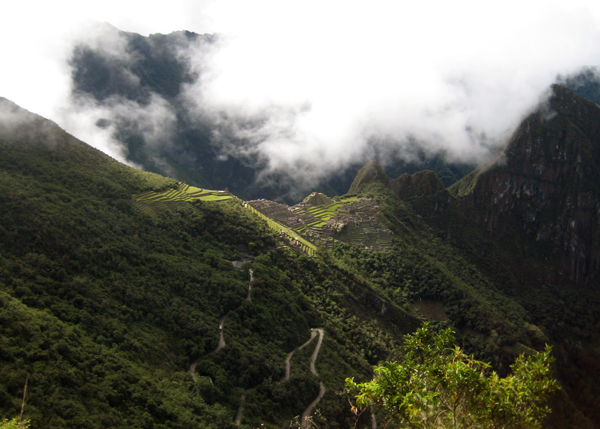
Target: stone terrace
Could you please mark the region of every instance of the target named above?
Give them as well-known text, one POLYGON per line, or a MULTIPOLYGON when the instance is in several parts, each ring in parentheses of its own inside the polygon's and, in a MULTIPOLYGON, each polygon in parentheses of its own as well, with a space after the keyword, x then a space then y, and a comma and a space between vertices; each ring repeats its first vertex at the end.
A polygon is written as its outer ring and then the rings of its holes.
POLYGON ((311 207, 324 207, 323 210, 316 210, 316 216, 309 212, 306 204, 301 203, 292 207, 267 200, 254 200, 248 202, 252 207, 273 220, 295 231, 309 241, 318 246, 332 247, 335 240, 362 247, 366 247, 375 250, 382 250, 391 246, 393 234, 381 219, 382 214, 378 205, 372 200, 364 198, 358 201, 348 202, 336 202, 337 208, 334 213, 331 208, 328 212, 330 217, 325 217, 325 209, 332 205, 315 206, 311 207), (322 218, 318 218, 319 212, 323 212, 322 218))

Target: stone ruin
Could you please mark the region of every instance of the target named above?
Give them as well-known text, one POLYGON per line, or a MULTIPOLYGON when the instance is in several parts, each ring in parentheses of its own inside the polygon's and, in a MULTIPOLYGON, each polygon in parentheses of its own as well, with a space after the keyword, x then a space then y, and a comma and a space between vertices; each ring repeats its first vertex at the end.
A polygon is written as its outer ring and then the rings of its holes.
MULTIPOLYGON (((388 227, 379 207, 375 201, 367 198, 345 203, 344 199, 334 201, 327 198, 332 204, 318 205, 303 202, 291 207, 286 205, 263 199, 247 202, 255 209, 267 217, 293 231, 317 246, 324 246, 332 249, 335 240, 374 250, 383 250, 390 247, 392 243, 393 233, 388 227), (334 215, 327 220, 314 215, 308 211, 316 207, 323 207, 325 213, 334 215), (333 203, 340 206, 334 210, 328 209, 333 203)), ((314 192, 310 197, 315 197, 314 192)))

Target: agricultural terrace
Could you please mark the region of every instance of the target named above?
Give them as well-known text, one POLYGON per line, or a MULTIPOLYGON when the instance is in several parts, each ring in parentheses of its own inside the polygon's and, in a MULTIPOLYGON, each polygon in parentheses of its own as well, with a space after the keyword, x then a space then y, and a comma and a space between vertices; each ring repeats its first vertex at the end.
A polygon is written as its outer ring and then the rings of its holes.
POLYGON ((203 201, 221 202, 235 198, 233 195, 226 191, 207 190, 187 185, 186 183, 179 182, 177 189, 171 189, 161 192, 148 191, 134 196, 134 203, 137 208, 148 215, 154 215, 158 212, 170 208, 182 208, 189 207, 186 203, 198 200, 203 201))
POLYGON ((385 224, 378 205, 372 200, 366 198, 350 197, 332 199, 320 193, 313 193, 300 203, 292 207, 267 200, 256 200, 248 202, 248 206, 273 222, 272 228, 279 232, 283 231, 288 238, 292 240, 300 236, 314 247, 323 246, 331 248, 336 240, 362 247, 366 247, 375 250, 382 250, 391 246, 393 234, 385 224))
POLYGON ((269 226, 271 228, 277 232, 283 234, 289 240, 302 249, 306 253, 312 256, 318 248, 313 243, 307 240, 298 233, 292 230, 281 221, 277 221, 262 211, 256 208, 256 206, 266 211, 265 209, 267 205, 284 206, 283 205, 266 200, 260 200, 256 201, 251 201, 244 206, 265 220, 269 226), (259 204, 262 202, 267 204, 259 204))

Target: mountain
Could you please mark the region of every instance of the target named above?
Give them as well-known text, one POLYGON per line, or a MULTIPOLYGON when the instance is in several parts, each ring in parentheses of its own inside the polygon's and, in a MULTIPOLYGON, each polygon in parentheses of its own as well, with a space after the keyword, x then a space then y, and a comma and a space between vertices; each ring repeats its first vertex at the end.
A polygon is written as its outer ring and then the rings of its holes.
MULTIPOLYGON (((405 217, 407 208, 414 210, 439 239, 464 255, 489 282, 491 287, 526 311, 524 328, 537 327, 554 346, 559 359, 559 375, 568 398, 562 398, 554 408, 566 409, 566 403, 573 402, 578 411, 570 410, 569 422, 582 413, 593 427, 600 425, 600 417, 594 405, 600 395, 597 382, 600 377, 598 346, 600 342, 600 284, 598 276, 598 235, 599 215, 600 107, 579 97, 566 87, 555 85, 548 100, 522 122, 497 160, 478 169, 446 189, 431 171, 390 179, 376 163, 367 164, 359 173, 351 188, 352 193, 386 194, 396 207, 388 209, 392 216, 405 217)), ((497 334, 488 329, 489 340, 497 334)), ((566 422, 556 423, 554 427, 562 427, 566 422)), ((448 299, 443 297, 444 306, 448 307, 448 299)), ((519 328, 513 324, 513 335, 519 328)))
MULTIPOLYGON (((123 32, 107 24, 102 30, 102 38, 95 42, 81 43, 74 48, 70 61, 73 100, 85 109, 92 105, 102 113, 95 125, 99 129, 110 129, 113 139, 122 145, 128 161, 141 166, 146 170, 176 178, 191 185, 216 189, 229 189, 243 199, 267 198, 293 204, 299 202, 305 194, 315 190, 331 196, 345 194, 362 164, 360 160, 319 183, 312 189, 306 188, 306 184, 293 182, 283 173, 264 173, 268 161, 253 154, 248 142, 234 133, 227 124, 225 113, 214 114, 204 110, 200 95, 194 94, 192 103, 184 89, 192 85, 201 86, 202 72, 210 59, 211 49, 217 49, 220 36, 207 34, 201 35, 189 32, 175 32, 167 35, 155 34, 146 37, 133 33, 123 32)), ((375 157, 383 162, 389 174, 413 173, 420 170, 435 170, 447 187, 474 169, 472 165, 446 163, 442 153, 427 154, 415 143, 411 151, 413 161, 405 161, 400 155, 372 149, 375 157)), ((259 125, 264 117, 238 124, 240 128, 250 130, 259 125)))
POLYGON ((123 45, 122 50, 105 48, 104 43, 76 45, 70 59, 73 99, 86 105, 91 98, 94 105, 104 107, 104 116, 96 121, 97 128, 111 128, 114 139, 123 145, 128 160, 142 166, 145 170, 169 175, 193 184, 214 189, 232 188, 239 191, 255 181, 255 171, 236 159, 220 157, 219 149, 210 142, 215 128, 209 120, 201 117, 192 120, 186 100, 182 98, 182 87, 196 81, 200 76, 194 70, 189 59, 183 53, 189 50, 214 45, 216 37, 212 35, 200 35, 189 32, 175 32, 168 35, 156 34, 145 37, 138 34, 121 31, 107 24, 101 34, 109 40, 118 40, 117 46, 123 45))
POLYGON ((11 418, 19 413, 25 388, 25 415, 35 427, 236 427, 236 419, 245 427, 282 427, 304 412, 316 398, 330 427, 351 427, 355 418, 341 392, 345 377, 369 378, 372 365, 399 353, 401 336, 419 326, 419 319, 384 297, 377 287, 352 271, 323 258, 308 258, 282 243, 265 222, 230 194, 195 189, 174 180, 126 167, 61 130, 57 125, 0 99, 0 376, 0 416, 11 418))
POLYGON ((55 125, 2 99, 0 106, 0 414, 9 418, 18 414, 26 384, 25 413, 35 427, 271 427, 289 427, 295 416, 311 413, 319 427, 372 427, 371 415, 354 416, 343 392, 343 379, 368 380, 375 364, 402 356, 402 335, 415 330, 424 320, 456 331, 460 347, 505 375, 518 353, 532 354, 550 344, 557 359, 556 374, 563 389, 552 401, 553 412, 544 424, 546 428, 599 428, 598 404, 600 371, 600 292, 596 268, 598 211, 597 179, 599 108, 560 86, 554 86, 550 99, 523 121, 496 162, 475 171, 447 189, 433 171, 400 174, 393 180, 376 161, 360 168, 346 196, 331 198, 314 192, 293 208, 267 200, 243 201, 231 193, 196 186, 124 166, 62 131, 55 125), (319 414, 309 405, 316 400, 319 414))
POLYGON ((553 269, 545 273, 546 280, 552 282, 568 281, 586 284, 597 283, 600 265, 598 244, 600 215, 600 109, 594 104, 576 96, 569 89, 559 86, 553 86, 553 94, 546 108, 529 116, 516 131, 504 153, 504 159, 497 164, 473 173, 454 187, 463 205, 473 208, 475 222, 485 225, 491 235, 500 239, 513 235, 515 227, 532 242, 537 244, 532 248, 537 257, 552 261, 553 269))

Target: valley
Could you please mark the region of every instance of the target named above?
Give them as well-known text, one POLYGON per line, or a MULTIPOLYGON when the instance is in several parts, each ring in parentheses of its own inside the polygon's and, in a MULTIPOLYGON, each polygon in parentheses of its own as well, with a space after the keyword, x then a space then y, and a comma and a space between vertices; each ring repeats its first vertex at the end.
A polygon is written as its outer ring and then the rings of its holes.
POLYGON ((320 428, 372 427, 385 418, 378 412, 353 415, 344 388, 344 379, 370 380, 373 366, 402 357, 402 338, 428 320, 437 329, 452 328, 462 349, 489 363, 503 376, 519 353, 534 354, 552 344, 561 391, 551 402, 553 412, 545 421, 544 428, 598 428, 600 305, 598 272, 600 109, 563 87, 556 87, 549 105, 556 114, 550 118, 542 109, 527 117, 507 144, 502 162, 481 167, 447 188, 432 170, 390 178, 376 161, 361 167, 346 195, 331 197, 315 191, 294 206, 264 199, 240 199, 234 192, 213 190, 124 166, 71 136, 52 123, 2 99, 0 109, 20 117, 23 128, 0 122, 0 412, 9 419, 18 414, 27 380, 26 414, 34 428, 72 427, 274 428, 300 424, 308 417, 320 428))

